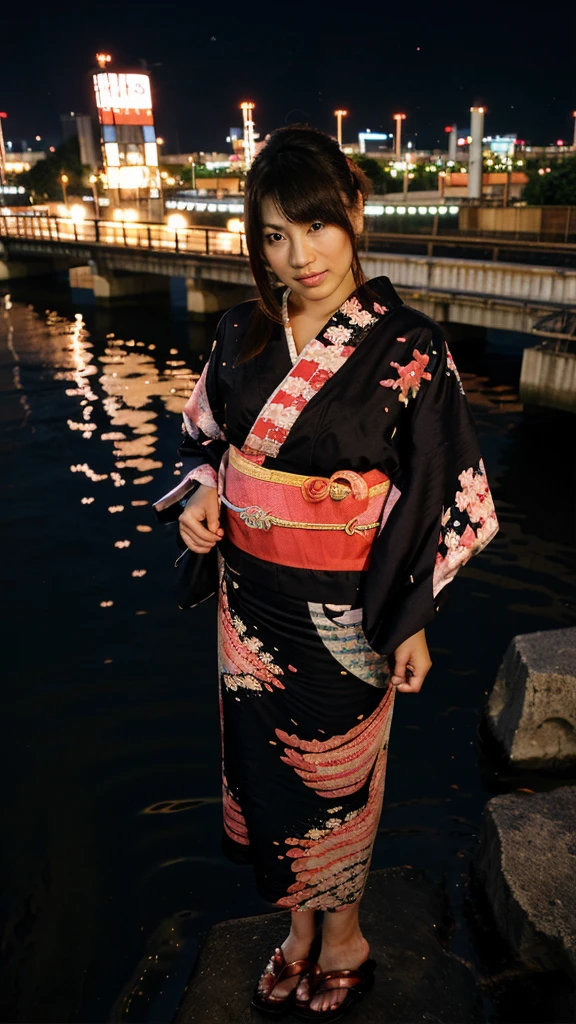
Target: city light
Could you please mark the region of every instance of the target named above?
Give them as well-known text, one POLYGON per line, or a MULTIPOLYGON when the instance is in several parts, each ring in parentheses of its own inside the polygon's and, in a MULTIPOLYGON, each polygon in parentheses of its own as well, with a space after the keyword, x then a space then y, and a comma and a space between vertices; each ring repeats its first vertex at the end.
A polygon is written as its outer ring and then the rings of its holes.
POLYGON ((245 101, 240 104, 240 108, 242 111, 243 117, 244 159, 245 169, 249 170, 255 158, 255 138, 253 112, 255 105, 252 101, 245 101))
POLYGON ((100 68, 105 68, 107 64, 111 62, 112 58, 110 54, 100 53, 96 53, 96 60, 100 68))
POLYGON ((70 209, 69 215, 74 223, 81 223, 85 219, 86 213, 85 208, 78 204, 73 204, 70 209))
POLYGON ((115 221, 130 222, 136 222, 139 220, 138 211, 132 208, 115 208, 112 215, 115 221))
POLYGON ((188 223, 186 219, 183 215, 178 213, 173 214, 169 215, 166 222, 168 227, 173 230, 177 230, 188 227, 188 223))
POLYGON ((227 221, 226 227, 228 231, 233 233, 242 234, 245 232, 245 228, 243 220, 239 218, 232 218, 227 221))

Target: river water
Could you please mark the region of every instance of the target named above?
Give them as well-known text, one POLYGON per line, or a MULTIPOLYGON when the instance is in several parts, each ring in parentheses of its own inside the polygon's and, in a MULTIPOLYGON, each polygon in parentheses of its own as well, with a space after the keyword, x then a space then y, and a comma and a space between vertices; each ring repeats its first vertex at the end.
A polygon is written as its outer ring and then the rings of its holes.
MULTIPOLYGON (((24 1021, 169 1021, 174 1013, 203 935, 212 922, 269 910, 257 896, 249 870, 226 862, 220 852, 219 740, 215 671, 215 608, 211 600, 192 612, 178 612, 170 590, 174 540, 169 528, 155 525, 150 503, 173 484, 182 405, 209 351, 213 327, 173 320, 168 310, 151 304, 103 309, 73 303, 68 288, 51 281, 12 284, 10 301, 0 302, 0 350, 2 378, 2 534, 4 538, 4 815, 2 819, 2 1019, 24 1021)), ((386 800, 372 866, 408 864, 427 869, 447 886, 456 914, 455 944, 459 954, 474 962, 478 957, 467 922, 468 874, 484 803, 500 783, 478 764, 476 733, 484 702, 506 648, 514 634, 575 624, 573 466, 563 452, 574 420, 564 414, 525 415, 516 393, 524 336, 493 332, 484 348, 453 330, 452 348, 474 413, 501 523, 499 536, 460 575, 449 603, 427 633, 434 663, 421 696, 399 699, 393 725, 386 800)))

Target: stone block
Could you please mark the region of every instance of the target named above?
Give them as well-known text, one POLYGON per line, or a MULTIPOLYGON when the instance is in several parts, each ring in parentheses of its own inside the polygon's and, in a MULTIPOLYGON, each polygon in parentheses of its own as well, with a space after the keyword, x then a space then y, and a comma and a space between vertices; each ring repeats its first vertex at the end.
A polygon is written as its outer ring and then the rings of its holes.
POLYGON ((535 632, 514 637, 505 655, 487 705, 487 719, 492 732, 513 764, 528 767, 562 767, 576 760, 576 627, 557 630, 535 632))
MULTIPOLYGON (((380 1024, 384 1021, 405 1024, 421 1021, 465 1024, 483 1020, 472 971, 446 949, 440 937, 446 924, 446 910, 442 890, 421 872, 406 866, 375 871, 370 874, 361 910, 361 923, 378 965, 375 987, 347 1017, 351 1024, 380 1024)), ((250 1006, 253 987, 272 951, 288 933, 290 922, 289 912, 273 912, 266 915, 222 922, 210 929, 174 1024, 247 1024, 262 1019, 250 1006)), ((293 1021, 292 1015, 282 1019, 293 1021)))
POLYGON ((530 795, 515 793, 493 798, 486 806, 476 866, 476 872, 485 889, 498 929, 517 955, 527 962, 545 970, 561 970, 576 983, 576 786, 565 786, 549 792, 530 795))

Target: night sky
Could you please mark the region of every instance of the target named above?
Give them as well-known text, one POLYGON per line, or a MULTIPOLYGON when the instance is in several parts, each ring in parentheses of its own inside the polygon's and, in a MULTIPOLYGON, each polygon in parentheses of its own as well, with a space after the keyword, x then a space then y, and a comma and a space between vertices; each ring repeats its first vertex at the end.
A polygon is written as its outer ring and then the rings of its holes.
POLYGON ((242 124, 238 104, 245 98, 256 102, 256 129, 262 132, 299 120, 335 133, 333 110, 340 106, 348 109, 343 141, 355 141, 358 130, 393 131, 392 113, 406 112, 405 130, 419 148, 445 146, 444 127, 455 121, 461 129, 469 124, 469 107, 476 102, 487 105, 486 134, 513 133, 537 146, 573 137, 572 111, 576 108, 576 3, 542 2, 538 4, 436 0, 388 3, 293 3, 205 0, 198 3, 136 3, 132 0, 29 6, 7 0, 0 16, 0 109, 8 112, 4 135, 18 148, 22 138, 33 147, 36 134, 51 142, 60 142, 59 114, 67 111, 93 112, 89 80, 97 49, 113 54, 112 70, 136 69, 145 60, 153 77, 157 131, 166 139, 165 151, 225 150, 229 127, 242 124))

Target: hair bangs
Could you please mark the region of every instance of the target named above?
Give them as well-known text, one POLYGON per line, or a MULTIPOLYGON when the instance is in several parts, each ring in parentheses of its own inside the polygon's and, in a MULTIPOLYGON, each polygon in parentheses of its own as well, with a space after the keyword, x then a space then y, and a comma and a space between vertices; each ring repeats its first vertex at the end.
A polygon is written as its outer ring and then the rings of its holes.
POLYGON ((321 166, 305 152, 286 152, 278 155, 275 165, 263 179, 258 190, 260 207, 264 199, 270 199, 286 219, 293 223, 304 224, 320 221, 327 224, 333 224, 347 229, 348 221, 347 202, 356 197, 344 197, 331 180, 324 174, 321 166))

